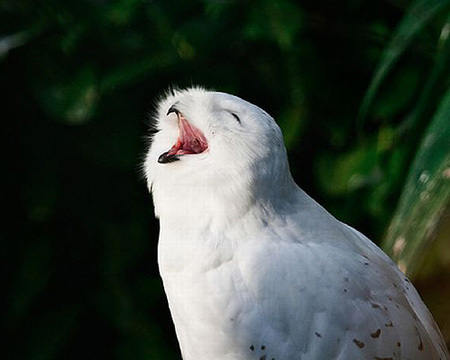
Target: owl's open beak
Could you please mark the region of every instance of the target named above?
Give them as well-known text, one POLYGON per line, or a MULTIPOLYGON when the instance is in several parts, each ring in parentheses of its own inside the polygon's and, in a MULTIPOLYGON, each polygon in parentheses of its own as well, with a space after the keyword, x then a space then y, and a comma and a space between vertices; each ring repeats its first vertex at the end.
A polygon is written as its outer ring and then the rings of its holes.
POLYGON ((172 162, 179 160, 179 156, 183 155, 196 154, 202 153, 208 149, 208 143, 202 131, 189 123, 182 113, 172 106, 169 110, 168 115, 173 112, 175 112, 178 118, 179 136, 176 142, 170 150, 160 155, 158 159, 158 162, 163 164, 172 162))

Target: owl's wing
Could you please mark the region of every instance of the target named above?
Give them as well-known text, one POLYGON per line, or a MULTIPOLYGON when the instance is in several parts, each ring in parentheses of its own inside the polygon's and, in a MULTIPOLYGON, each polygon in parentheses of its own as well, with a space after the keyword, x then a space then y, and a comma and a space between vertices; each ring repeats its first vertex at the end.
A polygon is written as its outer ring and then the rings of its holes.
POLYGON ((249 242, 248 249, 242 248, 237 258, 243 281, 250 295, 248 301, 253 303, 253 313, 246 316, 254 318, 254 328, 247 334, 242 334, 242 338, 258 348, 262 359, 313 359, 346 360, 351 359, 390 360, 443 360, 448 358, 448 353, 438 329, 412 284, 401 273, 382 251, 358 233, 354 233, 359 239, 346 242, 341 239, 309 242, 263 241, 249 242), (358 249, 358 241, 363 242, 358 249))

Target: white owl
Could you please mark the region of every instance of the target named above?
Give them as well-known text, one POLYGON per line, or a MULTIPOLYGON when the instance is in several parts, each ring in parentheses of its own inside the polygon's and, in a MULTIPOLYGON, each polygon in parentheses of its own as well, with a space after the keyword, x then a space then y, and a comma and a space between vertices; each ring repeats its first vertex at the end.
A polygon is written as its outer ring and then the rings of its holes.
POLYGON ((196 88, 173 92, 159 103, 155 134, 144 165, 149 187, 153 196, 156 216, 161 220, 158 253, 159 267, 184 360, 448 360, 449 354, 437 326, 411 283, 385 254, 362 234, 337 220, 300 189, 294 182, 291 176, 281 132, 274 120, 263 110, 235 96, 196 88))

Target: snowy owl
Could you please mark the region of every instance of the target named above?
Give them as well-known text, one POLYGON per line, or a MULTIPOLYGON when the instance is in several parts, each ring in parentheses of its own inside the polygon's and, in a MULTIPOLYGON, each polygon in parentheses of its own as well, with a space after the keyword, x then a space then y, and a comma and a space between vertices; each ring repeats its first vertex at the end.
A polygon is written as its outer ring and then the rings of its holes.
POLYGON ((388 257, 364 235, 334 218, 296 185, 291 177, 281 131, 271 116, 258 107, 233 95, 196 88, 169 93, 158 105, 154 136, 145 161, 144 169, 160 223, 158 250, 158 263, 174 324, 184 360, 446 360, 450 357, 441 334, 429 312, 411 283, 388 257))

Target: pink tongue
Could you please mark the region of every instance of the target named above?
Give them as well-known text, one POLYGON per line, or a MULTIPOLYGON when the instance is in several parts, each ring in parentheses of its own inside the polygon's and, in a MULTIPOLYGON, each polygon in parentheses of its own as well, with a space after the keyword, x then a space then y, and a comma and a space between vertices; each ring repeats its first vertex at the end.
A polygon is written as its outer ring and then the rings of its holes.
POLYGON ((180 116, 180 122, 179 126, 180 130, 180 135, 175 145, 169 150, 169 155, 180 154, 178 155, 187 154, 195 154, 200 153, 206 150, 208 148, 206 139, 201 131, 190 125, 188 121, 184 117, 180 116))
POLYGON ((180 133, 181 131, 180 137, 182 142, 182 146, 180 150, 185 151, 185 153, 200 153, 204 151, 207 147, 207 142, 202 133, 197 129, 189 124, 189 123, 185 118, 181 117, 180 120, 180 133))

